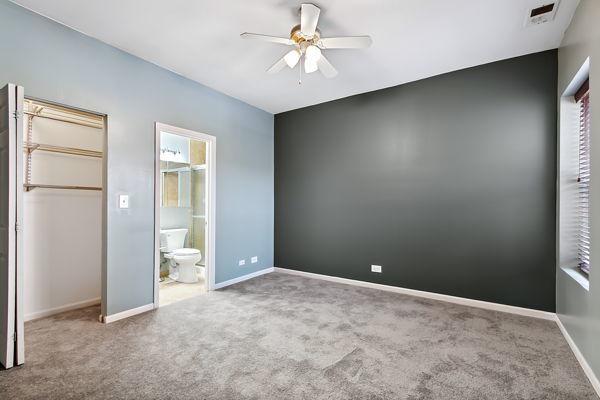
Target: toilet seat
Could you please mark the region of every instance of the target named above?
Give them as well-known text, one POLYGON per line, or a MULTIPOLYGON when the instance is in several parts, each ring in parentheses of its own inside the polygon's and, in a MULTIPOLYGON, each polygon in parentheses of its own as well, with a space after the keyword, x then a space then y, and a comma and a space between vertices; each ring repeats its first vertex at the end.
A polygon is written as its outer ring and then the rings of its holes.
POLYGON ((171 254, 175 256, 186 256, 195 255, 200 253, 200 250, 192 248, 180 248, 182 249, 177 249, 172 252, 171 254))
POLYGON ((171 259, 176 256, 178 257, 193 256, 200 254, 200 250, 191 248, 180 248, 182 249, 177 249, 169 253, 164 254, 165 259, 171 259))

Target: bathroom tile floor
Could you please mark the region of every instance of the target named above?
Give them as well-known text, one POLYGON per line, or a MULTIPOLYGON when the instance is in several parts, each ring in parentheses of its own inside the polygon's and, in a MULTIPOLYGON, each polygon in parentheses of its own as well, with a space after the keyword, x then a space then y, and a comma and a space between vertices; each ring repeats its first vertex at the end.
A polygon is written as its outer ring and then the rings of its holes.
POLYGON ((207 293, 206 292, 206 286, 204 278, 199 275, 199 281, 196 283, 183 283, 175 281, 169 278, 165 278, 163 281, 159 283, 159 305, 162 307, 183 300, 207 293))

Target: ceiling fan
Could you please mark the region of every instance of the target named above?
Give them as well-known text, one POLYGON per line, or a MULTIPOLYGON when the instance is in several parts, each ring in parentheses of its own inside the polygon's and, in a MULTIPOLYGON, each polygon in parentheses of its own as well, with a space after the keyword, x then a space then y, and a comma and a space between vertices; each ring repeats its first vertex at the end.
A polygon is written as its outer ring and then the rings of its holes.
POLYGON ((327 78, 332 78, 337 75, 337 71, 323 54, 321 50, 334 49, 347 49, 368 48, 372 43, 370 36, 360 36, 340 37, 322 38, 317 27, 320 13, 320 9, 313 4, 307 3, 301 5, 300 12, 300 24, 292 28, 290 38, 285 38, 252 33, 242 33, 241 38, 256 39, 286 45, 295 47, 287 53, 267 70, 268 73, 278 73, 286 66, 293 69, 303 57, 304 59, 304 71, 310 74, 318 69, 327 78))

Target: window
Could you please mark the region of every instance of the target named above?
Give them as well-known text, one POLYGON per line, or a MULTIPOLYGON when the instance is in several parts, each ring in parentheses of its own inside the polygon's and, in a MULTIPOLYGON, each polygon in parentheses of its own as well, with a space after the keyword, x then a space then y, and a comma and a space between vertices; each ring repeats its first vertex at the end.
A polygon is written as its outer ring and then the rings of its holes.
POLYGON ((582 272, 586 274, 590 274, 590 245, 591 243, 590 236, 589 200, 591 167, 590 158, 590 101, 589 78, 577 91, 574 97, 579 107, 579 150, 578 154, 579 158, 578 169, 578 215, 579 219, 578 224, 578 265, 582 272))

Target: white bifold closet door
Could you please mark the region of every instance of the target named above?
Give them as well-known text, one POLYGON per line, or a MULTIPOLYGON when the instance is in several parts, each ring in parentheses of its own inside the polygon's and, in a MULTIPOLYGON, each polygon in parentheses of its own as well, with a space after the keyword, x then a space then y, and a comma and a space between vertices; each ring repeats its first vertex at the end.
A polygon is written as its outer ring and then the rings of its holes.
POLYGON ((24 359, 23 279, 21 231, 22 209, 23 180, 22 169, 23 151, 22 153, 23 129, 22 119, 24 92, 23 88, 9 83, 0 92, 0 363, 6 368, 22 364, 24 359))

